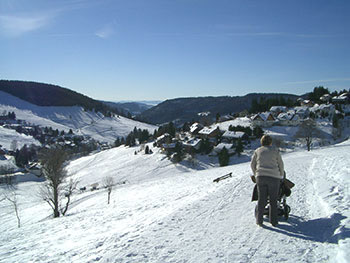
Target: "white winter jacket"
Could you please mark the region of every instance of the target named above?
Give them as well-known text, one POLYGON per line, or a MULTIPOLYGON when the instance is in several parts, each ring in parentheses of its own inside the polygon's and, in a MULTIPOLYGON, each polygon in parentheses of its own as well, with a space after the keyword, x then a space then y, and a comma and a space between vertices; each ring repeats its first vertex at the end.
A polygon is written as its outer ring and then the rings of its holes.
POLYGON ((255 177, 260 176, 267 176, 276 178, 283 179, 284 173, 284 165, 280 154, 278 149, 274 147, 270 146, 262 146, 256 149, 252 157, 251 164, 251 168, 255 177))

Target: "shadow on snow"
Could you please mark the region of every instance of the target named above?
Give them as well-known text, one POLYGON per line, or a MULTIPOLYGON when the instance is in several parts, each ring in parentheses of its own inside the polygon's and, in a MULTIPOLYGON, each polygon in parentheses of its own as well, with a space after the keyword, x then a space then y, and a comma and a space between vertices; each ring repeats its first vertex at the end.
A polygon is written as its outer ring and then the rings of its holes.
POLYGON ((350 237, 350 229, 343 225, 341 225, 341 221, 347 218, 339 213, 334 213, 331 217, 314 219, 306 221, 299 217, 291 215, 288 220, 289 224, 278 225, 276 229, 268 226, 264 226, 264 228, 283 234, 293 237, 316 242, 338 244, 339 241, 346 239, 350 237))

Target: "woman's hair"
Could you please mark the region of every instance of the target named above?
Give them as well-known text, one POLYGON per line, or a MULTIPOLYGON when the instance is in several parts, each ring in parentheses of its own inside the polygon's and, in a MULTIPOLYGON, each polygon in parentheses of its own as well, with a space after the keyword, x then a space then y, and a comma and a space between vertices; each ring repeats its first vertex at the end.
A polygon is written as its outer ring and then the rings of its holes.
POLYGON ((268 135, 263 135, 260 141, 262 146, 268 146, 272 144, 272 138, 268 135))

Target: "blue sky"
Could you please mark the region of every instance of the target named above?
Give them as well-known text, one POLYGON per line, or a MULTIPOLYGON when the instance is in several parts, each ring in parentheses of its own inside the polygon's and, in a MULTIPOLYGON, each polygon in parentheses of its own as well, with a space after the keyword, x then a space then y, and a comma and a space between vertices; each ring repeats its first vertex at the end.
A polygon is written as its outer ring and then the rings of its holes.
POLYGON ((323 86, 332 90, 350 89, 350 1, 344 0, 190 0, 0 0, 0 78, 43 82, 60 85, 94 98, 112 101, 127 100, 162 100, 180 97, 215 96, 235 96, 255 92, 275 92, 301 94, 311 91, 315 86, 323 86))

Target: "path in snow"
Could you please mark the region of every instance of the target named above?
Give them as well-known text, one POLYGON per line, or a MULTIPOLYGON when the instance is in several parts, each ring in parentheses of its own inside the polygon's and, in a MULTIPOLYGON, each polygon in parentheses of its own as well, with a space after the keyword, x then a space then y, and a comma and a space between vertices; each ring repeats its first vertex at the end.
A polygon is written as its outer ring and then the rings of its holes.
MULTIPOLYGON (((239 165, 234 167, 234 178, 216 185, 217 189, 209 193, 199 200, 188 204, 152 226, 140 235, 125 238, 124 242, 120 242, 119 237, 111 242, 123 246, 111 248, 110 256, 100 256, 105 262, 273 262, 327 262, 331 261, 340 262, 350 255, 345 255, 345 248, 349 248, 349 241, 344 245, 344 249, 338 247, 338 241, 342 242, 349 237, 349 231, 343 222, 348 216, 340 213, 346 211, 350 207, 340 207, 338 212, 331 208, 325 207, 324 203, 328 203, 322 193, 329 194, 328 190, 323 192, 318 183, 325 187, 337 185, 337 181, 330 184, 328 180, 338 172, 333 167, 340 163, 336 156, 329 156, 328 152, 323 156, 322 150, 315 153, 301 153, 285 156, 286 170, 292 172, 287 176, 297 184, 288 202, 292 209, 290 219, 286 222, 282 221, 277 228, 271 227, 267 221, 264 228, 256 227, 253 215, 254 204, 249 203, 252 188, 252 184, 249 178, 249 168, 247 164, 239 165), (336 234, 337 229, 343 229, 341 234, 336 234), (323 162, 323 158, 327 158, 327 162, 323 162), (329 163, 335 164, 329 167, 329 163)), ((345 201, 338 204, 331 200, 330 205, 338 207, 338 205, 349 206, 345 201)), ((343 192, 338 195, 338 199, 347 197, 349 192, 343 192)))

